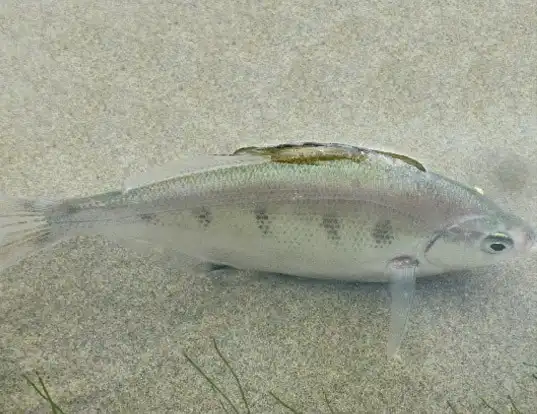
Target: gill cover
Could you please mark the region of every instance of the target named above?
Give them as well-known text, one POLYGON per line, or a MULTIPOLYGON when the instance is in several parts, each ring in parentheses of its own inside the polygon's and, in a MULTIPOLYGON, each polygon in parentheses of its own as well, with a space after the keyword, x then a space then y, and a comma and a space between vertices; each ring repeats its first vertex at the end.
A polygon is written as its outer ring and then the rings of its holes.
POLYGON ((425 256, 428 262, 440 268, 451 269, 486 266, 505 259, 515 248, 515 241, 510 233, 502 230, 498 222, 491 218, 484 216, 478 216, 463 220, 436 233, 425 249, 425 256))

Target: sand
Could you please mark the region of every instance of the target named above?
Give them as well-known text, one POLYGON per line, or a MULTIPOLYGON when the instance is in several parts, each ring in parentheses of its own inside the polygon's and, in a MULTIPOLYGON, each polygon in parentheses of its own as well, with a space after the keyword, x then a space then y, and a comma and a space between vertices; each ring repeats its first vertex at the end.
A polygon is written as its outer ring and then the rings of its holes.
MULTIPOLYGON (((188 152, 228 152, 240 146, 302 141, 334 141, 398 151, 420 159, 428 168, 484 189, 491 198, 530 221, 537 223, 537 15, 535 1, 504 2, 430 1, 395 2, 307 1, 231 2, 65 0, 34 2, 4 0, 0 9, 0 192, 16 196, 76 197, 116 189, 130 175, 188 152)), ((386 286, 318 282, 240 272, 218 278, 195 271, 190 265, 155 255, 147 257, 96 236, 67 241, 0 274, 0 413, 51 412, 21 376, 39 370, 57 403, 68 413, 222 413, 214 392, 181 354, 184 350, 240 402, 235 383, 211 345, 214 337, 244 383, 253 413, 285 413, 267 392, 272 391, 296 409, 308 413, 327 413, 323 390, 337 413, 448 413, 448 400, 461 412, 488 412, 479 398, 505 412, 511 396, 521 411, 534 412, 537 402, 536 369, 523 364, 537 362, 537 294, 536 257, 521 258, 497 267, 420 282, 408 335, 398 362, 385 360, 389 299, 386 286)))

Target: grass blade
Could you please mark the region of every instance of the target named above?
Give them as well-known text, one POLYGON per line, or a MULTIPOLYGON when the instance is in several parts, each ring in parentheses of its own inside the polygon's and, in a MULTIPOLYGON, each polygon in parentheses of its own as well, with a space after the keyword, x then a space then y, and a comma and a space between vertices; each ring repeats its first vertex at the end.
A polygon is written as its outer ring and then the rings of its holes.
POLYGON ((500 412, 490 405, 487 401, 480 397, 480 399, 484 405, 488 408, 493 411, 494 414, 501 414, 500 412))
POLYGON ((221 406, 224 413, 228 414, 228 412, 227 408, 226 408, 221 400, 219 400, 219 402, 221 406))
POLYGON ((458 414, 453 404, 449 401, 447 401, 447 404, 450 409, 451 409, 454 414, 458 414))
POLYGON ((43 390, 42 392, 33 381, 31 381, 29 377, 25 375, 22 376, 36 392, 44 399, 48 402, 51 408, 53 414, 65 414, 61 408, 53 401, 43 380, 37 371, 35 373, 41 386, 43 390))
POLYGON ((218 394, 220 394, 232 408, 233 410, 236 414, 240 414, 237 408, 236 407, 227 396, 216 384, 190 357, 184 352, 183 353, 183 354, 189 363, 199 372, 218 394))
POLYGON ((213 339, 213 344, 215 349, 219 356, 222 360, 233 376, 238 386, 241 396, 242 399, 246 408, 246 410, 247 414, 251 414, 250 408, 246 398, 244 390, 238 377, 228 361, 224 356, 219 349, 216 341, 214 337, 213 339))
POLYGON ((47 398, 35 384, 25 375, 23 375, 23 377, 34 389, 42 398, 46 400, 47 398))
POLYGON ((329 410, 331 414, 335 414, 335 412, 331 406, 331 405, 328 399, 326 392, 323 390, 324 399, 329 410))
POLYGON ((290 411, 295 414, 302 414, 302 413, 294 409, 284 402, 272 392, 269 392, 269 393, 277 402, 290 411))
POLYGON ((509 394, 507 397, 509 400, 511 404, 514 413, 518 414, 522 414, 520 410, 517 408, 513 399, 509 394))

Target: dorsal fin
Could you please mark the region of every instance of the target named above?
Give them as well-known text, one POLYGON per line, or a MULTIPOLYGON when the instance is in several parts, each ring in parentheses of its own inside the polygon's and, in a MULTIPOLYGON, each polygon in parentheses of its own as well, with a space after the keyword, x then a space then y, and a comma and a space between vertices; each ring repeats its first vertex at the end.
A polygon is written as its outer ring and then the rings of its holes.
POLYGON ((405 163, 414 167, 423 172, 426 172, 426 168, 424 167, 422 163, 408 156, 401 154, 396 153, 377 150, 372 150, 370 151, 385 155, 392 158, 405 162, 405 163))
POLYGON ((260 164, 270 162, 270 159, 258 155, 248 154, 244 154, 239 157, 232 157, 228 155, 212 155, 186 154, 178 159, 150 169, 142 173, 131 176, 124 183, 124 191, 147 186, 156 183, 190 175, 197 173, 242 166, 247 165, 260 164))
POLYGON ((357 162, 361 162, 365 160, 370 156, 374 154, 379 154, 390 158, 394 160, 399 160, 424 172, 426 171, 425 167, 418 161, 410 157, 401 154, 336 143, 330 143, 326 144, 311 142, 305 142, 296 144, 281 144, 273 146, 259 147, 244 147, 235 151, 232 155, 240 155, 245 154, 267 156, 274 162, 300 164, 317 164, 324 161, 343 160, 345 159, 357 162))
POLYGON ((295 164, 310 164, 314 165, 323 162, 339 160, 350 160, 356 162, 363 162, 373 155, 382 155, 391 159, 401 161, 422 171, 426 171, 424 166, 419 162, 407 156, 395 153, 335 143, 326 144, 310 142, 296 144, 281 144, 273 146, 259 147, 254 146, 239 148, 230 155, 210 155, 186 154, 178 159, 133 176, 127 179, 124 184, 124 191, 196 173, 220 169, 273 162, 295 164))

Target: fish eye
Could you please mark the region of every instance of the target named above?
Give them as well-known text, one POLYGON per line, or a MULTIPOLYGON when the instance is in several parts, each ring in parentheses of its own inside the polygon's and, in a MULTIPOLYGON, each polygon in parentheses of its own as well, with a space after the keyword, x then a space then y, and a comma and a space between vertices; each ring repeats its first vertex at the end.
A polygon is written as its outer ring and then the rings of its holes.
POLYGON ((488 253, 493 254, 498 254, 510 249, 514 246, 514 242, 508 235, 502 234, 495 234, 486 237, 482 243, 482 250, 488 253))

